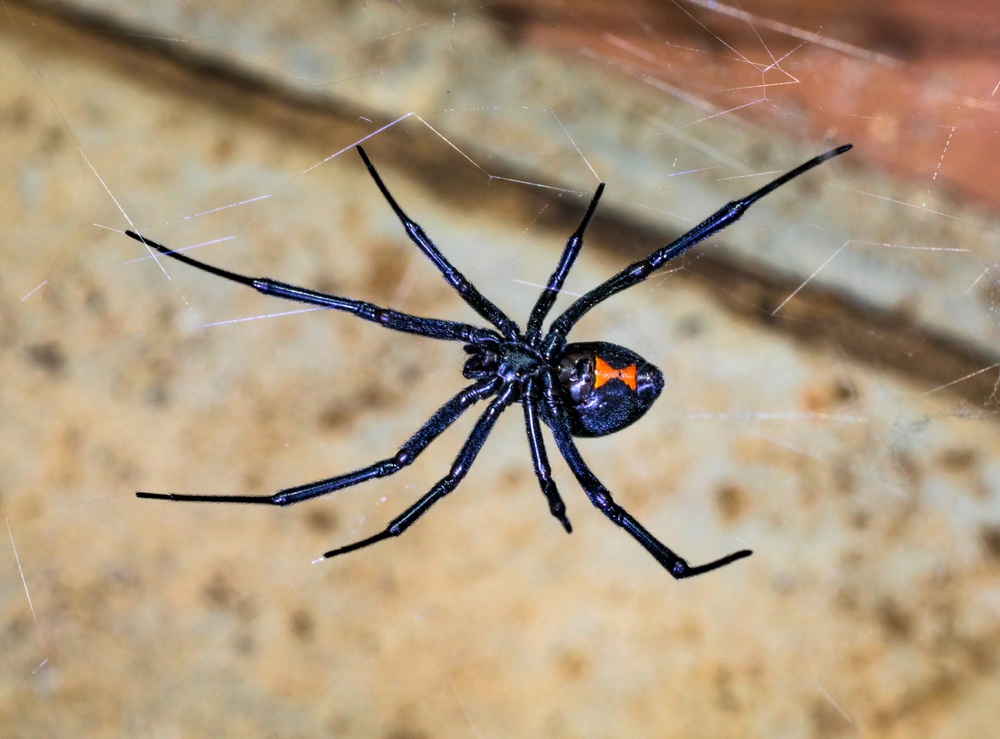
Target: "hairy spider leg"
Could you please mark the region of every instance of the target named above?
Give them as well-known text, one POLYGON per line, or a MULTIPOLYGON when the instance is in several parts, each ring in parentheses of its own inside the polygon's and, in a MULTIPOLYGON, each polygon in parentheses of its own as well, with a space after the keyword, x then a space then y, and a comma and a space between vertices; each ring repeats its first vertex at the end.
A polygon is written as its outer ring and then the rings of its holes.
POLYGON ((419 500, 390 522, 384 530, 372 536, 342 547, 327 552, 322 556, 330 558, 363 548, 388 538, 399 536, 429 510, 432 505, 454 490, 465 476, 493 428, 497 419, 505 409, 514 402, 516 397, 516 385, 508 384, 490 404, 477 421, 472 431, 457 456, 448 475, 441 479, 419 500))
POLYGON ((499 329, 507 340, 514 340, 520 336, 520 329, 507 315, 488 299, 458 270, 444 256, 420 226, 408 217, 392 196, 362 147, 358 144, 357 149, 369 173, 384 197, 402 223, 408 237, 440 271, 445 279, 474 310, 499 329))
POLYGON ((551 514, 562 524, 567 533, 572 533, 572 526, 566 514, 566 506, 559 493, 551 474, 551 470, 542 436, 538 413, 535 380, 531 379, 527 382, 522 398, 527 436, 531 453, 533 468, 544 495, 548 501, 551 514))
MULTIPOLYGON (((586 312, 611 296, 646 279, 648 275, 699 242, 738 220, 750 205, 815 166, 852 148, 849 144, 822 154, 781 176, 751 194, 730 203, 677 240, 633 264, 576 300, 550 327, 541 347, 547 367, 540 376, 505 381, 499 375, 477 382, 447 401, 400 449, 396 455, 353 472, 282 490, 272 496, 219 496, 137 493, 139 497, 186 501, 250 503, 284 506, 377 478, 393 474, 411 462, 473 403, 499 393, 482 413, 459 452, 448 474, 377 534, 326 553, 323 557, 334 557, 401 534, 440 499, 453 491, 465 476, 503 411, 514 402, 522 401, 534 471, 554 517, 571 531, 563 502, 555 486, 541 434, 539 415, 551 427, 557 447, 594 506, 641 544, 676 580, 708 572, 752 554, 744 549, 705 565, 693 566, 659 541, 619 504, 587 466, 576 447, 567 413, 555 386, 553 358, 565 346, 567 333, 586 312)), ((252 287, 263 294, 347 312, 386 327, 431 338, 459 341, 493 352, 502 338, 493 330, 459 322, 423 318, 265 278, 253 278, 208 265, 127 230, 126 235, 170 257, 219 277, 252 287)), ((600 184, 577 231, 570 237, 558 264, 530 316, 528 338, 521 337, 520 329, 449 263, 417 224, 404 215, 359 145, 359 153, 380 190, 404 226, 409 237, 435 265, 471 307, 494 324, 519 351, 539 348, 540 329, 582 246, 583 235, 604 190, 600 184)), ((633 367, 611 368, 598 368, 605 382, 612 379, 635 383, 633 367)))
POLYGON ((675 579, 682 579, 705 573, 729 564, 752 554, 751 550, 742 550, 704 565, 693 566, 657 539, 623 508, 615 502, 610 492, 591 471, 582 458, 575 444, 564 411, 550 390, 545 395, 554 439, 559 450, 591 502, 614 523, 622 528, 644 547, 675 579))
POLYGON ((315 291, 267 278, 253 278, 210 265, 183 254, 127 229, 126 235, 170 257, 203 271, 253 288, 263 294, 346 312, 391 329, 436 339, 458 341, 475 344, 498 341, 500 337, 493 330, 460 322, 419 317, 380 307, 371 303, 315 291))
POLYGON ((176 501, 255 504, 286 506, 321 496, 374 479, 390 476, 412 463, 414 459, 470 407, 477 402, 495 393, 501 382, 498 378, 490 378, 467 387, 444 404, 403 444, 394 456, 374 463, 358 470, 302 485, 283 489, 272 495, 213 495, 137 492, 137 497, 143 498, 176 501))
POLYGON ((671 243, 653 252, 645 259, 635 262, 579 298, 561 315, 552 322, 544 347, 544 354, 548 360, 565 346, 567 334, 586 312, 614 295, 643 281, 652 273, 697 244, 739 220, 749 207, 759 200, 785 184, 822 163, 851 149, 852 144, 846 144, 821 154, 780 176, 764 186, 742 198, 729 202, 708 218, 671 243))
POLYGON ((605 188, 604 183, 600 183, 578 228, 568 239, 559 261, 545 288, 539 296, 529 318, 526 331, 526 337, 529 344, 536 346, 539 339, 543 322, 553 305, 582 247, 584 233, 594 213, 605 188))

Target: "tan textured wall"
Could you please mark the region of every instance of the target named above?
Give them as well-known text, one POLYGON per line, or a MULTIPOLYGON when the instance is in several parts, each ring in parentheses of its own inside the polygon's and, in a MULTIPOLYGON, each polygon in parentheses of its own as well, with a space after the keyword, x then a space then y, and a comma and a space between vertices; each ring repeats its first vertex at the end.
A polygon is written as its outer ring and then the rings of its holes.
MULTIPOLYGON (((872 168, 877 141, 822 123, 798 132, 735 113, 714 116, 591 53, 558 54, 513 7, 416 11, 393 3, 289 5, 280 15, 224 2, 165 11, 107 4, 108 16, 60 14, 14 4, 0 26, 0 240, 0 514, 0 725, 5 736, 986 736, 997 721, 1000 629, 1000 433, 990 392, 995 381, 995 218, 955 198, 977 187, 908 180, 872 168), (593 312, 574 337, 619 341, 665 368, 665 396, 636 427, 580 447, 598 475, 648 528, 695 563, 747 546, 754 557, 707 576, 679 584, 591 507, 549 444, 575 533, 568 538, 548 514, 531 471, 519 408, 505 415, 465 483, 401 538, 332 562, 309 563, 323 552, 374 532, 446 472, 474 412, 399 476, 286 510, 137 501, 134 490, 263 494, 385 458, 461 385, 462 348, 392 334, 346 316, 298 309, 173 263, 157 264, 119 231, 134 225, 174 247, 195 244, 206 261, 424 314, 472 320, 472 315, 412 248, 352 152, 312 166, 408 111, 447 135, 452 147, 413 115, 365 144, 398 199, 484 292, 522 321, 596 184, 588 161, 608 183, 608 195, 566 290, 580 293, 739 193, 851 133, 858 149, 781 192, 677 271, 655 278, 593 312), (701 178, 653 179, 658 168, 705 170, 701 178)), ((841 52, 843 64, 877 73, 895 66, 841 52)), ((625 27, 635 32, 660 18, 642 5, 625 27)), ((542 21, 569 29, 572 3, 542 21)))

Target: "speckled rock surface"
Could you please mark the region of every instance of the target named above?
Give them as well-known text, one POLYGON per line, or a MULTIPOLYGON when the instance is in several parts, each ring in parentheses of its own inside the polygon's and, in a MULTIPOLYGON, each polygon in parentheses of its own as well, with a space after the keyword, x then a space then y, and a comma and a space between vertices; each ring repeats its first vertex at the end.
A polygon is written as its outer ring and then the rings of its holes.
MULTIPOLYGON (((227 80, 17 8, 0 35, 0 212, 3 222, 0 304, 0 500, 6 530, 0 550, 0 723, 8 736, 880 736, 985 736, 997 722, 1000 625, 1000 432, 991 400, 966 396, 914 365, 858 359, 836 311, 810 325, 833 340, 811 340, 767 312, 774 295, 720 288, 694 260, 614 299, 583 321, 573 338, 615 340, 663 367, 668 386, 654 410, 627 431, 579 445, 597 474, 641 522, 694 563, 747 547, 755 556, 711 575, 679 584, 588 504, 561 460, 553 463, 575 532, 568 538, 551 516, 532 476, 520 409, 505 414, 465 483, 402 537, 337 561, 310 563, 323 552, 376 531, 444 474, 476 415, 471 412, 403 474, 289 509, 174 504, 136 500, 134 490, 261 494, 344 471, 387 456, 462 384, 462 348, 394 334, 351 318, 266 298, 177 264, 154 260, 120 231, 132 227, 220 266, 365 299, 419 314, 474 320, 471 313, 411 246, 349 147, 388 120, 343 108, 317 109, 240 80, 227 80)), ((472 136, 446 142, 412 117, 368 140, 367 149, 398 199, 481 290, 523 321, 595 185, 577 153, 569 155, 576 193, 515 183, 519 162, 493 162, 472 136)), ((566 290, 578 294, 652 247, 649 224, 628 227, 630 208, 652 207, 619 170, 566 290)), ((762 230, 828 233, 822 216, 791 224, 802 191, 815 209, 844 174, 819 169, 809 183, 738 227, 758 239, 762 230)), ((696 220, 749 186, 717 177, 714 199, 682 217, 696 220)), ((376 3, 364 39, 387 39, 386 7, 376 3)), ((969 334, 989 350, 988 322, 970 305, 969 334)), ((416 84, 398 89, 398 114, 419 109, 416 84)), ((282 48, 271 38, 260 49, 272 61, 282 48)))

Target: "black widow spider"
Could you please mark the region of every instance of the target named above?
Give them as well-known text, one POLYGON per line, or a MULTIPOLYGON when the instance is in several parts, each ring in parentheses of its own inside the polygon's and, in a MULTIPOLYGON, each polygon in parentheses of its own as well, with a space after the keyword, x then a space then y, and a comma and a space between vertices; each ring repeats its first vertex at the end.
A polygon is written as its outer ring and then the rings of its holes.
POLYGON ((501 413, 516 401, 522 403, 533 468, 553 516, 571 533, 564 503, 553 480, 541 433, 541 420, 550 428, 557 447, 594 506, 633 537, 676 579, 702 574, 751 555, 745 549, 700 566, 692 566, 656 538, 616 502, 580 456, 573 437, 600 437, 617 431, 640 419, 659 395, 665 383, 661 371, 632 351, 608 342, 567 343, 567 334, 585 313, 613 295, 639 283, 688 249, 738 220, 752 204, 812 168, 851 149, 849 143, 815 157, 745 197, 730 202, 675 241, 632 264, 573 302, 542 335, 542 326, 582 246, 584 233, 604 190, 600 183, 577 230, 569 237, 558 264, 532 310, 525 333, 449 263, 419 225, 412 221, 395 201, 362 148, 356 147, 371 177, 403 225, 407 235, 467 303, 497 330, 454 321, 424 318, 264 278, 252 278, 201 262, 127 230, 126 235, 168 256, 216 276, 252 287, 260 293, 346 312, 388 328, 435 339, 464 342, 467 355, 462 375, 475 381, 440 407, 395 455, 355 471, 266 495, 197 495, 138 492, 137 497, 181 501, 236 503, 286 506, 401 471, 475 402, 495 395, 462 446, 448 474, 379 533, 323 554, 328 559, 403 533, 435 503, 454 490, 467 473, 501 413))

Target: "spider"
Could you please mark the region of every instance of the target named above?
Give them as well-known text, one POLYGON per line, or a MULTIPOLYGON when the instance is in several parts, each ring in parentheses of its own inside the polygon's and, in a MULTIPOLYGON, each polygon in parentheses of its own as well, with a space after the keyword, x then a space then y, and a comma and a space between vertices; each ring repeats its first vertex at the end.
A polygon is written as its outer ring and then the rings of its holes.
POLYGON ((573 437, 602 437, 631 425, 646 413, 665 387, 662 371, 629 349, 606 341, 567 343, 567 334, 584 314, 610 297, 637 284, 692 247, 738 220, 752 204, 805 172, 853 148, 849 143, 813 158, 744 197, 730 202, 673 242, 630 265, 574 301, 543 333, 543 324, 582 247, 584 234, 606 186, 599 184, 576 231, 568 239, 558 263, 533 308, 524 332, 449 262, 419 225, 408 217, 394 199, 361 146, 356 146, 366 169, 412 241, 472 309, 493 326, 488 328, 457 321, 426 318, 265 278, 253 278, 207 264, 128 230, 126 235, 184 264, 255 289, 262 294, 345 312, 393 330, 440 340, 462 342, 467 356, 462 375, 473 382, 445 403, 390 457, 354 471, 279 491, 272 495, 210 495, 136 492, 137 497, 175 501, 234 503, 284 506, 315 498, 374 479, 393 475, 408 465, 473 404, 492 397, 456 456, 449 473, 378 533, 324 553, 329 559, 402 534, 435 504, 459 486, 503 411, 516 402, 522 405, 533 468, 550 511, 568 533, 573 531, 564 504, 553 479, 541 432, 542 422, 550 428, 557 448, 594 506, 631 536, 677 580, 703 574, 749 556, 752 552, 745 549, 695 567, 661 542, 616 502, 582 458, 573 437))

